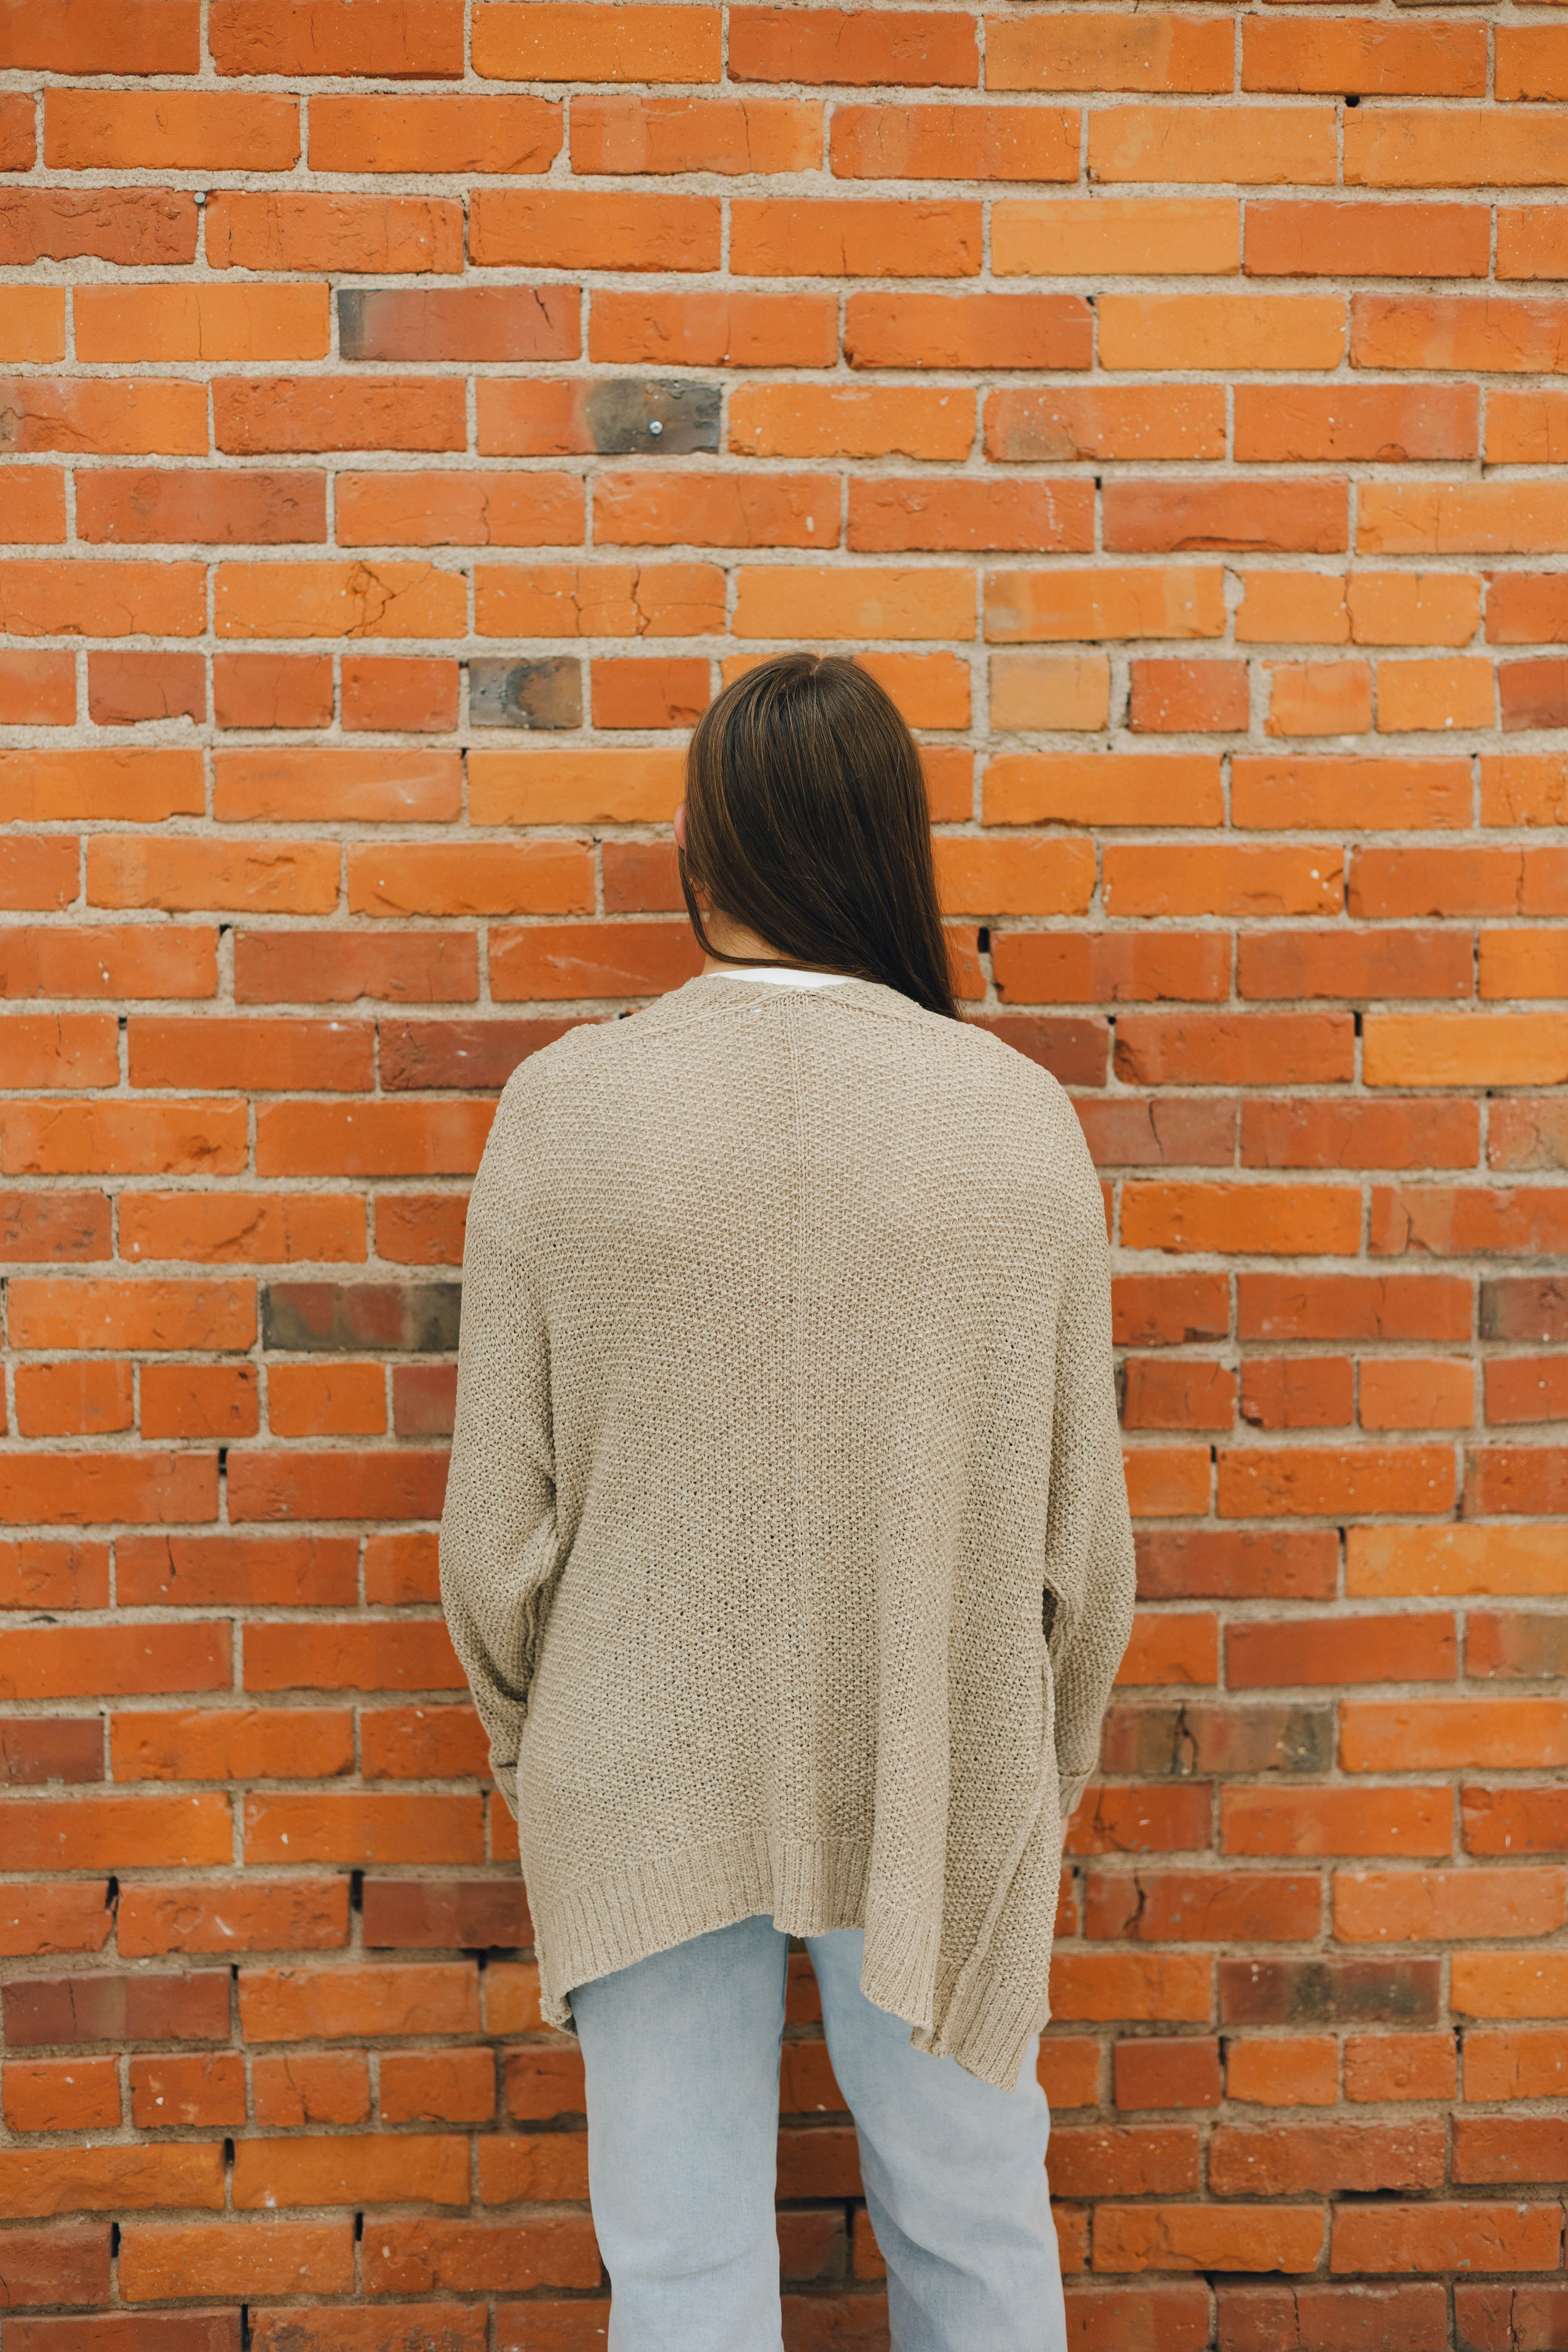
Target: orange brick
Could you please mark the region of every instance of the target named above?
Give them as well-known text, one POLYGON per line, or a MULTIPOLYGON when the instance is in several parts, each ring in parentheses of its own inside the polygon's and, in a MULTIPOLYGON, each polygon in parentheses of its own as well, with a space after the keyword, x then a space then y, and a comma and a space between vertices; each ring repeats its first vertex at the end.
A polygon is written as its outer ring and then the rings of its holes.
POLYGON ((63 2132, 118 2128, 121 2120, 118 2063, 114 2059, 81 2057, 35 2061, 10 2058, 3 2072, 4 2118, 12 2132, 63 2132))
POLYGON ((840 201, 734 198, 731 205, 731 267, 741 275, 769 277, 908 276, 924 278, 973 275, 981 267, 982 209, 978 202, 859 198, 840 201))
POLYGON ((1116 915, 1320 915, 1338 912, 1344 900, 1343 867, 1340 850, 1331 846, 1266 846, 1237 843, 1209 846, 1110 845, 1104 854, 1103 887, 1107 911, 1116 915))
POLYGON ((1054 386, 1048 389, 1008 389, 992 393, 985 401, 984 419, 986 456, 1002 461, 1065 460, 1079 458, 1215 458, 1224 455, 1226 446, 1224 395, 1216 389, 1200 387, 1083 389, 1054 386))
POLYGON ((1091 200, 1062 197, 1044 200, 1001 199, 993 207, 993 267, 997 276, 1022 275, 1110 277, 1115 275, 1234 275, 1240 264, 1240 211, 1234 199, 1215 198, 1167 200, 1103 197, 1091 200))
POLYGON ((222 637, 435 637, 461 635, 466 623, 465 584, 460 576, 428 564, 390 562, 223 563, 216 568, 214 591, 216 633, 222 637))
POLYGON ((0 626, 14 635, 86 635, 110 638, 134 634, 195 637, 205 626, 205 566, 181 562, 107 561, 79 557, 72 560, 0 559, 0 626))
POLYGON ((300 110, 293 97, 163 89, 152 92, 51 88, 45 94, 44 162, 53 170, 138 170, 223 171, 232 169, 235 156, 242 154, 248 171, 288 172, 300 158, 300 110))
POLYGON ((1234 78, 1234 47, 1224 20, 1217 17, 1184 22, 1179 18, 1088 12, 1071 16, 987 18, 985 75, 988 89, 1147 90, 1160 93, 1230 91, 1234 78))
POLYGON ((1352 299, 1352 362, 1357 367, 1463 370, 1493 373, 1553 373, 1561 363, 1563 327, 1568 305, 1544 297, 1489 297, 1355 294, 1352 299))
POLYGON ((1555 1016, 1543 1013, 1497 1014, 1480 1020, 1475 1013, 1375 1014, 1367 1017, 1363 1066, 1364 1082, 1370 1086, 1388 1085, 1498 1087, 1556 1086, 1568 1079, 1568 1057, 1555 1016))
POLYGON ((661 473, 641 470, 600 473, 594 487, 594 522, 595 545, 681 545, 833 547, 838 539, 839 486, 835 477, 820 475, 661 473))
POLYGON ((0 993, 16 997, 48 995, 71 998, 136 997, 210 997, 216 992, 216 928, 197 926, 87 926, 70 929, 59 927, 11 928, 0 972, 0 993))
POLYGON ((6 513, 0 520, 0 533, 9 544, 60 543, 65 541, 64 514, 64 474, 56 467, 27 467, 11 468, 7 483, 13 496, 6 513))
MULTIPOLYGON (((1435 255, 1441 255, 1445 278, 1486 278, 1490 267, 1490 221, 1486 208, 1479 205, 1335 202, 1251 203, 1247 215, 1246 270, 1257 276, 1430 277, 1435 255)), ((1286 27, 1277 22, 1248 25, 1247 31, 1278 33, 1286 27)), ((1372 26, 1347 28, 1368 34, 1372 26)))
POLYGON ((1339 2095, 1339 2046, 1332 2037, 1324 2035, 1272 2035, 1234 2041, 1226 2055, 1226 2091, 1230 2099, 1269 2106, 1335 2105, 1339 2095))
POLYGON ((1343 169, 1345 184, 1391 187, 1487 187, 1559 184, 1563 174, 1565 149, 1563 126, 1553 119, 1509 117, 1493 111, 1382 107, 1355 114, 1345 121, 1343 169))
MULTIPOLYGON (((883 652, 857 655, 858 664, 879 680, 911 727, 946 728, 968 726, 970 707, 970 672, 965 661, 949 653, 909 654, 883 652)), ((934 822, 961 820, 972 814, 973 756, 957 747, 924 746, 921 754, 934 822)), ((730 656, 721 662, 721 677, 726 686, 769 657, 762 655, 730 656)), ((678 887, 669 905, 682 905, 678 887)), ((684 666, 705 670, 705 664, 684 666)), ((606 666, 595 663, 595 672, 606 666)))
POLYGON ((1092 849, 1087 842, 1009 842, 939 838, 935 845, 938 885, 944 912, 949 914, 1081 913, 1087 909, 1094 886, 1092 849))
POLYGON ((22 1435, 32 1437, 104 1433, 131 1428, 134 1419, 132 1367, 126 1362, 86 1361, 17 1366, 16 1376, 16 1428, 22 1435))
POLYGON ((790 100, 636 98, 577 98, 572 109, 572 166, 575 173, 611 173, 626 175, 714 171, 732 174, 773 174, 819 169, 822 152, 824 110, 820 103, 790 100))
MULTIPOLYGON (((1249 689, 1246 664, 1230 661, 1143 658, 1130 665, 1131 691, 1128 725, 1137 732, 1174 732, 1245 731, 1249 724, 1249 689)), ((995 695, 993 691, 993 713, 995 717, 995 695)))
POLYGON ((1382 661, 1378 667, 1378 729, 1380 732, 1419 731, 1489 728, 1496 720, 1496 693, 1491 662, 1480 658, 1416 661, 1382 661))
POLYGON ((475 751, 468 754, 472 821, 486 825, 659 823, 668 820, 680 793, 683 754, 657 748, 631 751, 597 747, 552 752, 475 751))
MULTIPOLYGON (((837 354, 837 307, 830 294, 805 295, 739 291, 668 293, 656 288, 645 292, 595 290, 589 330, 589 357, 598 362, 675 362, 701 366, 831 366, 837 354)), ((731 395, 731 418, 744 390, 739 386, 731 395)))
MULTIPOLYGON (((1363 552, 1398 554, 1419 552, 1509 554, 1556 551, 1568 546, 1568 487, 1550 481, 1483 481, 1442 485, 1436 483, 1368 483, 1358 507, 1358 547, 1363 552)), ((1512 584, 1497 592, 1500 599, 1521 593, 1512 584)))
POLYGON ((1253 483, 1171 483, 1127 478, 1105 485, 1102 495, 1103 540, 1108 551, 1118 552, 1177 552, 1228 547, 1264 551, 1337 552, 1348 546, 1348 485, 1335 479, 1253 483))
MULTIPOLYGON (((10 726, 68 726, 75 720, 77 703, 75 660, 68 652, 0 652, 0 724, 10 726)), ((66 903, 75 895, 73 888, 61 899, 30 900, 25 898, 0 897, 0 905, 66 903)), ((38 844, 35 855, 53 862, 58 845, 38 844)), ((0 887, 7 891, 26 886, 13 878, 0 887)), ((13 861, 19 853, 17 845, 11 845, 13 861)))
POLYGON ((1241 87, 1249 91, 1347 93, 1362 96, 1424 95, 1474 98, 1485 95, 1487 77, 1486 42, 1482 25, 1253 18, 1244 24, 1241 87))
POLYGON ((1359 1236, 1361 1202, 1359 1190, 1343 1186, 1247 1186, 1142 1181, 1125 1185, 1121 1208, 1121 1237, 1125 1246, 1177 1252, 1208 1251, 1293 1255, 1353 1255, 1359 1236))
POLYGON ((480 636, 621 637, 705 635, 723 629, 724 575, 716 566, 704 564, 585 565, 478 566, 475 572, 475 620, 480 636))
POLYGON ((1481 762, 1481 822, 1487 825, 1548 825, 1563 822, 1563 809, 1568 805, 1568 769, 1559 758, 1519 755, 1483 756, 1481 762))
POLYGON ((1095 2269, 1100 2272, 1139 2273, 1146 2270, 1313 2271, 1321 2262, 1325 2232, 1319 2208, 1285 2205, 1240 2209, 1147 2204, 1123 2207, 1102 2203, 1095 2212, 1095 2269))
POLYGON ((331 272, 459 272, 463 262, 462 209, 454 200, 323 194, 290 196, 219 192, 206 206, 205 251, 213 268, 331 272))
POLYGON ((1265 674, 1269 681, 1269 707, 1265 731, 1273 736, 1349 735, 1366 731, 1373 720, 1372 666, 1363 661, 1349 661, 1265 665, 1265 674))
POLYGON ((370 7, 356 0, 217 0, 211 13, 208 42, 219 74, 341 75, 460 77, 463 71, 463 22, 460 0, 373 0, 370 7))
POLYGON ((330 913, 339 902, 339 855, 336 845, 325 842, 228 844, 223 841, 98 835, 89 845, 87 879, 88 903, 103 907, 153 907, 174 911, 240 907, 282 912, 330 913))
POLYGON ((95 362, 263 361, 325 358, 329 348, 328 289, 322 284, 159 284, 145 282, 132 287, 78 286, 73 298, 78 357, 95 362))
POLYGON ((1092 570, 1063 566, 1037 572, 992 571, 985 582, 985 636, 992 643, 1150 637, 1174 639, 1220 635, 1224 630, 1223 575, 1217 567, 1165 569, 1096 567, 1092 570))
POLYGON ((858 551, 882 552, 919 549, 1086 553, 1095 544, 1092 486, 1078 480, 1012 482, 961 478, 887 477, 850 485, 847 546, 858 551))
MULTIPOLYGON (((1380 2033, 1346 2036, 1344 2045, 1344 2087, 1347 2099, 1361 2102, 1453 2099, 1457 2092, 1458 2067, 1455 2037, 1450 2033, 1380 2033)), ((1469 2070, 1469 2053, 1467 2046, 1467 2082, 1469 2070)))
POLYGON ((963 568, 890 569, 750 565, 741 569, 732 630, 737 638, 892 639, 941 638, 966 640, 974 636, 974 574, 963 568))
POLYGON ((1092 360, 1091 313, 1078 297, 1003 294, 942 295, 856 293, 847 302, 844 349, 852 367, 980 369, 1012 368, 1088 369, 1092 360))
POLYGON ((1100 363, 1110 368, 1216 371, 1329 368, 1338 365, 1344 352, 1343 305, 1340 298, 1242 294, 1147 296, 1107 293, 1099 299, 1100 363))
POLYGON ((419 845, 351 845, 348 854, 348 893, 351 910, 380 916, 530 913, 592 911, 594 901, 592 856, 587 845, 561 841, 465 845, 455 841, 419 845))
POLYGON ((1556 278, 1562 274, 1563 256, 1563 227, 1556 206, 1499 206, 1498 213, 1497 277, 1501 279, 1556 278))
POLYGON ((1074 655, 997 654, 990 658, 990 709, 993 726, 1000 730, 1099 730, 1108 723, 1110 698, 1110 664, 1106 655, 1074 655))
MULTIPOLYGON (((1385 1873, 1336 1872, 1333 1883, 1334 1933, 1339 1939, 1362 1941, 1487 1939, 1502 1935, 1543 1936, 1557 1930, 1568 1916, 1568 1880, 1557 1870, 1471 1868, 1467 1870, 1385 1873)), ((1447 2068, 1451 2095, 1452 2063, 1447 2068)))
POLYGON ((200 12, 184 0, 139 10, 128 19, 97 0, 36 0, 36 5, 12 10, 0 32, 0 64, 8 68, 29 68, 62 74, 179 74, 198 72, 200 66, 200 12))
POLYGON ((1331 184, 1337 176, 1335 117, 1326 108, 1213 107, 1172 105, 1157 108, 1127 105, 1095 110, 1090 116, 1088 169, 1092 181, 1227 184, 1331 184))
POLYGON ((711 6, 632 5, 607 16, 593 0, 483 0, 473 15, 473 70, 483 78, 532 81, 716 83, 721 74, 720 10, 711 6))
POLYGON ((974 407, 972 396, 963 390, 782 384, 739 384, 730 396, 730 447, 744 456, 878 457, 887 456, 953 461, 968 457, 974 441, 974 407))
POLYGON ((1051 110, 983 105, 961 110, 936 106, 902 106, 883 101, 868 107, 839 105, 834 110, 829 143, 830 166, 838 178, 1049 182, 1078 180, 1080 124, 1079 114, 1051 110))
POLYGON ((669 728, 692 726, 710 698, 709 663, 701 659, 605 657, 592 664, 592 707, 594 725, 599 728, 669 728))
POLYGON ((546 173, 564 142, 563 118, 560 103, 531 98, 353 94, 312 96, 310 110, 310 164, 316 172, 516 174, 546 173))
POLYGON ((1508 2203, 1447 2201, 1337 2208, 1332 2225, 1331 2268, 1334 2273, 1447 2271, 1459 2267, 1471 2273, 1535 2270, 1552 2263, 1547 2249, 1560 2225, 1560 2205, 1510 2199, 1508 2203))
POLYGON ((733 79, 849 86, 976 87, 980 77, 976 20, 939 10, 888 9, 737 5, 731 12, 728 70, 733 79))
POLYGON ((414 545, 576 546, 583 538, 584 514, 583 487, 579 479, 563 473, 428 472, 363 473, 345 470, 335 477, 335 518, 340 546, 414 545))
POLYGON ((984 776, 983 809, 986 824, 1065 823, 1088 825, 1218 824, 1224 815, 1219 761, 1211 755, 1098 754, 1013 754, 992 761, 984 776))
MULTIPOLYGON (((716 270, 720 258, 721 207, 716 198, 692 195, 657 195, 616 192, 531 192, 487 189, 475 193, 469 213, 469 260, 479 267, 523 266, 555 268, 716 270)), ((552 0, 531 0, 527 13, 552 6, 552 0)))
POLYGON ((218 449, 233 454, 367 449, 452 450, 465 446, 464 399, 461 381, 384 376, 370 383, 343 377, 215 379, 213 396, 215 436, 218 449))
POLYGON ((1384 463, 1420 458, 1468 458, 1479 454, 1479 404, 1477 387, 1460 384, 1367 385, 1335 383, 1331 388, 1310 385, 1236 386, 1236 456, 1242 461, 1339 461, 1372 458, 1384 463))

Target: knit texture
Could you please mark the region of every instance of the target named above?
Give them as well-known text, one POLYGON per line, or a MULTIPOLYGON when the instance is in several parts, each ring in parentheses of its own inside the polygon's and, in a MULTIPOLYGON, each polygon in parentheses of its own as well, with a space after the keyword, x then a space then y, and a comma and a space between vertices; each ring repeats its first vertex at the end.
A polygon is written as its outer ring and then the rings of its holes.
POLYGON ((1030 2035, 1044 2022, 1064 1822, 1096 1763, 1099 1725, 1131 1621, 1132 1545, 1116 1421, 1102 1198, 1075 1114, 1057 1082, 1001 1042, 867 982, 805 992, 705 978, 622 1022, 576 1030, 524 1063, 506 1088, 469 1207, 455 1446, 440 1542, 444 1603, 519 1829, 549 2021, 569 2025, 572 1987, 754 1912, 799 1935, 863 1924, 867 1995, 910 2023, 915 2042, 1010 2089, 1030 2035))

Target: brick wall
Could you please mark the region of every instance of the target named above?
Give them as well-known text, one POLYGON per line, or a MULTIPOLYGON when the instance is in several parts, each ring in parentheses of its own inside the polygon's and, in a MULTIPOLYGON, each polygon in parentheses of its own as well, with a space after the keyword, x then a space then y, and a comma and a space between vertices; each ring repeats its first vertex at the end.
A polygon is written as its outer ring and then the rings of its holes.
MULTIPOLYGON (((1078 2352, 1537 2352, 1568 2344, 1565 1910, 1568 1528, 1568 18, 1552 7, 963 8, 563 5, 542 0, 0 0, 1 622, 0 1253, 6 1262, 1 1485, 1 2352, 577 2352, 605 2340, 574 2048, 542 2030, 513 1843, 437 1612, 436 1558, 465 1194, 506 1071, 570 1020, 610 1017, 693 970, 667 834, 686 728, 721 678, 781 644, 862 648, 928 746, 941 873, 970 1006, 1073 1090, 1108 1188, 1143 1602, 1093 1793, 1074 1824, 1045 2074, 1078 2352)), ((801 1962, 784 2074, 782 2188, 791 2348, 885 2342, 878 2257, 801 1962)))

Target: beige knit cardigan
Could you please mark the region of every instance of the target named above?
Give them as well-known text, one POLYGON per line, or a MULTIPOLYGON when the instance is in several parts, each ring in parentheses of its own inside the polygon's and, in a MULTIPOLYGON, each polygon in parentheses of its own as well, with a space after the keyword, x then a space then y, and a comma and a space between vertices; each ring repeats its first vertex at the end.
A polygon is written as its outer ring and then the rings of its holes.
POLYGON ((1009 2089, 1044 2020, 1064 1823, 1096 1764, 1100 1721, 1131 1622, 1132 1549, 1116 1419, 1102 1199, 1076 1116, 1058 1083, 1005 1045, 869 982, 799 992, 707 976, 622 1022, 578 1028, 523 1064, 506 1087, 471 1201, 466 1249, 457 1426, 440 1545, 444 1604, 519 1831, 550 2021, 569 2026, 571 1989, 694 1936, 761 1913, 794 1935, 865 1927, 864 1991, 912 2027, 912 2042, 1009 2089))

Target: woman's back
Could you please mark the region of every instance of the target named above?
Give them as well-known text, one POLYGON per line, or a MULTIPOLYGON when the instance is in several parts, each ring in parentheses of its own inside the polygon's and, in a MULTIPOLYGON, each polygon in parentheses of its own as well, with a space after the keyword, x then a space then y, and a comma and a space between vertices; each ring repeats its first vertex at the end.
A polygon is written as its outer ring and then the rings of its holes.
POLYGON ((448 1612, 518 1816, 550 2017, 564 2022, 571 1987, 758 1911, 798 1934, 866 1926, 865 1991, 973 2071, 1009 2084, 1045 2007, 1063 1812, 1092 1767, 1100 1712, 1128 1630, 1132 1566, 1111 1384, 1101 1198, 1074 1114, 1057 1084, 999 1042, 865 980, 802 992, 705 976, 629 1020, 574 1033, 522 1066, 508 1088, 470 1212, 459 1415, 442 1549, 448 1612))

